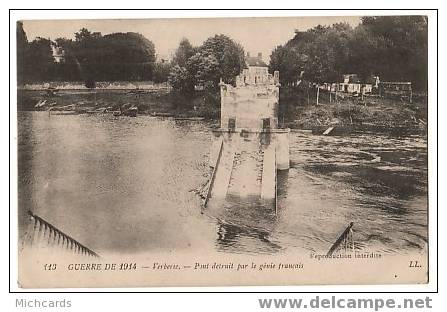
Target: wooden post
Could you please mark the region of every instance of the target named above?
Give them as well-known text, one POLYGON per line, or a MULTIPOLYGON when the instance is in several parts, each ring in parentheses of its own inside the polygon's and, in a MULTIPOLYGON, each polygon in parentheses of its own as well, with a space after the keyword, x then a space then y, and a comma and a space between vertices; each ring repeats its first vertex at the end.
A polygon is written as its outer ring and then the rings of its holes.
POLYGON ((329 94, 329 103, 331 103, 331 97, 332 91, 332 87, 330 87, 329 94))
POLYGON ((318 107, 319 103, 319 89, 320 91, 319 85, 317 85, 317 89, 316 100, 316 104, 318 107))
POLYGON ((307 92, 307 104, 309 107, 310 103, 309 92, 310 85, 308 85, 307 92))

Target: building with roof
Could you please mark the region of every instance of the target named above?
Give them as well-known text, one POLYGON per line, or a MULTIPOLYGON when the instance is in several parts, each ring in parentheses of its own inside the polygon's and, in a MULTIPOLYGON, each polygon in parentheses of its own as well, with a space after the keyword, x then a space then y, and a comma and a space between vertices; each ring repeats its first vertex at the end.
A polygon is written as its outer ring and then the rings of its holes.
POLYGON ((258 53, 257 57, 252 57, 248 52, 245 58, 246 67, 240 75, 238 76, 240 80, 239 83, 251 85, 262 84, 266 84, 271 83, 272 76, 268 72, 268 65, 263 61, 262 57, 262 53, 258 53))
POLYGON ((50 46, 52 51, 52 55, 55 63, 63 63, 65 60, 65 51, 61 48, 63 47, 58 46, 57 43, 53 42, 52 41, 50 46))
POLYGON ((324 85, 328 85, 327 90, 330 91, 337 91, 352 94, 352 93, 357 94, 363 93, 363 94, 367 93, 371 93, 374 87, 377 86, 378 81, 378 77, 371 77, 366 80, 362 82, 362 81, 357 74, 343 74, 342 82, 338 83, 326 84, 324 85))
POLYGON ((257 57, 251 57, 248 53, 245 60, 246 67, 241 74, 236 77, 236 86, 221 83, 221 128, 255 129, 270 128, 277 128, 278 122, 277 116, 279 99, 279 72, 275 71, 274 75, 268 74, 268 66, 262 59, 262 54, 259 52, 257 57))

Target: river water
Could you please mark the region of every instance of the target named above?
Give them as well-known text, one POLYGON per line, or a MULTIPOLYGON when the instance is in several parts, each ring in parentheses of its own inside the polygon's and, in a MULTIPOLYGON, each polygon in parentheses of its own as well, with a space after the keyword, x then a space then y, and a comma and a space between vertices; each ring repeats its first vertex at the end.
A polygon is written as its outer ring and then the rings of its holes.
POLYGON ((205 211, 201 214, 201 200, 193 191, 205 183, 209 174, 208 160, 211 140, 211 127, 206 122, 180 121, 143 116, 132 117, 114 117, 110 115, 53 115, 49 117, 47 112, 18 112, 18 144, 19 232, 23 234, 27 222, 26 211, 30 210, 88 247, 101 254, 113 253, 128 254, 186 249, 199 251, 207 249, 233 253, 279 253, 292 250, 305 252, 326 252, 348 224, 354 221, 354 239, 358 249, 388 253, 401 253, 425 250, 427 243, 427 144, 426 137, 409 135, 401 137, 370 133, 353 133, 340 136, 323 136, 300 132, 290 133, 290 170, 278 174, 278 213, 249 203, 245 209, 226 207, 224 212, 205 211))

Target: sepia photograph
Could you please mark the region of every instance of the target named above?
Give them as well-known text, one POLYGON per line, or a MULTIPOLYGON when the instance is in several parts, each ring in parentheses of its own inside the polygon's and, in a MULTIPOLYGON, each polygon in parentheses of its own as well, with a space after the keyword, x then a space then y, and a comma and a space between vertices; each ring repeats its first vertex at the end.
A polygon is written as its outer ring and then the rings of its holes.
POLYGON ((17 124, 17 213, 10 216, 18 226, 18 288, 101 287, 369 284, 428 284, 429 218, 428 171, 429 86, 428 15, 383 15, 323 16, 108 19, 25 19, 16 22, 17 82, 17 104, 17 116, 10 119, 17 124))

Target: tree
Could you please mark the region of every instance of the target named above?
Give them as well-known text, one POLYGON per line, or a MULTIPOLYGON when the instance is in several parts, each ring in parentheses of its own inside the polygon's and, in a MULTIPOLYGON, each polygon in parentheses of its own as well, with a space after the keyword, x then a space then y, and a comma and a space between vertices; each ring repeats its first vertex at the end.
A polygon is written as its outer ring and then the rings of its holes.
POLYGON ((335 24, 329 27, 318 27, 313 30, 314 39, 311 41, 306 42, 303 46, 304 53, 308 56, 307 62, 304 70, 308 79, 314 82, 320 83, 329 82, 334 82, 339 81, 340 77, 349 68, 348 53, 347 46, 352 28, 346 24, 341 23, 339 24, 335 24))
POLYGON ((200 53, 206 56, 212 55, 218 63, 217 71, 214 76, 216 87, 221 77, 225 83, 235 83, 235 77, 240 74, 245 66, 245 61, 244 50, 241 45, 237 43, 227 36, 220 34, 222 35, 216 35, 207 39, 199 49, 200 53))
POLYGON ((140 34, 131 32, 125 33, 115 33, 103 36, 99 33, 92 33, 84 28, 75 34, 75 42, 72 44, 66 42, 71 59, 78 65, 79 70, 82 74, 82 78, 86 81, 106 81, 129 80, 151 80, 155 61, 155 48, 152 42, 140 34))
POLYGON ((210 91, 215 92, 218 90, 218 85, 221 78, 228 83, 234 83, 236 76, 240 74, 245 65, 244 51, 241 45, 224 35, 216 35, 209 38, 199 47, 193 49, 195 52, 184 62, 183 56, 186 55, 185 51, 192 52, 189 48, 187 39, 183 39, 176 53, 175 62, 177 65, 172 68, 169 81, 175 90, 186 92, 192 92, 195 85, 201 85, 210 91), (185 62, 183 67, 177 64, 185 62))
POLYGON ((16 30, 17 36, 17 82, 20 84, 25 82, 26 78, 27 61, 28 47, 28 42, 26 34, 23 28, 23 23, 20 21, 18 21, 16 30))
POLYGON ((269 72, 273 74, 275 70, 280 72, 280 81, 282 85, 286 86, 291 85, 295 85, 301 78, 301 72, 304 71, 308 56, 302 53, 298 49, 294 47, 278 46, 273 51, 270 57, 269 72))
MULTIPOLYGON (((53 80, 76 81, 82 80, 90 85, 97 81, 138 80, 152 80, 155 61, 155 48, 152 42, 140 34, 131 32, 125 33, 114 33, 103 36, 98 32, 92 32, 84 27, 75 33, 75 40, 63 38, 57 38, 54 42, 48 39, 37 38, 28 45, 22 23, 17 23, 17 37, 19 69, 19 80, 34 81, 49 81, 53 80), (53 47, 60 47, 64 52, 64 62, 56 63, 53 58, 53 47)), ((165 72, 165 78, 158 79, 168 79, 165 72)))
POLYGON ((99 32, 91 32, 87 29, 85 28, 81 28, 78 33, 77 31, 75 34, 75 41, 78 42, 86 42, 90 40, 93 40, 101 38, 101 33, 99 32))
POLYGON ((390 77, 388 68, 390 65, 388 61, 383 57, 387 55, 387 43, 385 38, 372 35, 369 31, 368 28, 363 25, 359 25, 353 32, 349 44, 349 53, 350 71, 353 73, 357 73, 363 80, 372 75, 378 75, 382 77, 382 79, 387 79, 384 77, 390 77))
POLYGON ((186 67, 187 62, 189 58, 195 54, 195 49, 191 44, 188 39, 184 38, 180 41, 180 42, 179 46, 176 51, 172 61, 173 66, 174 65, 178 65, 181 67, 186 67))
POLYGON ((422 89, 426 90, 428 78, 428 25, 426 16, 371 16, 362 18, 362 25, 370 35, 374 37, 379 44, 378 49, 372 50, 375 52, 373 58, 376 63, 383 62, 380 71, 380 76, 387 80, 406 81, 411 81, 416 89, 422 89))
POLYGON ((108 76, 110 80, 151 80, 152 78, 155 61, 155 47, 152 42, 140 34, 131 32, 126 33, 116 33, 104 36, 101 44, 104 50, 99 61, 102 67, 103 73, 108 76))
POLYGON ((51 45, 52 44, 51 40, 39 37, 38 37, 29 44, 27 56, 26 67, 26 76, 28 81, 36 81, 40 82, 47 81, 51 81, 54 73, 54 62, 51 45))
POLYGON ((220 80, 220 76, 219 63, 216 58, 213 54, 197 53, 189 59, 187 65, 188 72, 194 76, 190 77, 193 78, 194 84, 198 84, 202 85, 208 89, 215 90, 217 87, 220 80))
POLYGON ((303 32, 296 32, 295 36, 282 46, 278 46, 272 53, 269 67, 269 71, 279 70, 281 82, 284 86, 294 85, 302 71, 304 71, 304 78, 316 83, 327 82, 339 82, 343 73, 357 73, 363 81, 368 81, 371 75, 378 75, 382 80, 411 81, 415 89, 427 89, 427 19, 423 16, 374 16, 372 17, 363 17, 361 24, 354 28, 345 23, 340 23, 329 26, 318 26, 303 32))
POLYGON ((156 83, 160 83, 168 81, 169 75, 171 69, 171 65, 172 64, 168 63, 157 62, 156 64, 155 62, 153 73, 153 81, 156 83))
POLYGON ((181 67, 178 65, 176 65, 172 67, 172 68, 169 75, 168 80, 170 84, 175 91, 178 91, 184 93, 189 93, 193 91, 194 91, 194 85, 190 78, 189 74, 186 68, 185 67, 181 67))

